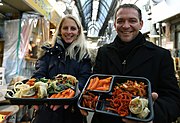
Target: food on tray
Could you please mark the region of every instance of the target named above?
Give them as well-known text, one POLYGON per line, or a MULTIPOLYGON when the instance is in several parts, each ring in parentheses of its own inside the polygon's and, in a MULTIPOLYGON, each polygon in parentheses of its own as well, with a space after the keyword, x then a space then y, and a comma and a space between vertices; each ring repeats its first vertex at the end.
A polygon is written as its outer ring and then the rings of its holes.
POLYGON ((58 74, 55 78, 55 79, 50 82, 49 83, 47 91, 48 91, 49 97, 53 94, 56 94, 65 90, 69 88, 73 89, 75 91, 76 88, 75 88, 78 82, 78 80, 76 79, 77 78, 71 75, 62 74, 58 74))
MULTIPOLYGON (((142 82, 137 83, 137 81, 126 80, 128 81, 124 83, 116 83, 116 84, 113 89, 115 90, 112 92, 112 96, 110 98, 106 98, 106 101, 109 101, 109 105, 106 106, 105 110, 117 113, 121 116, 128 116, 130 114, 129 110, 134 114, 138 114, 137 117, 143 118, 148 115, 146 114, 144 115, 140 113, 144 111, 144 109, 148 106, 148 102, 147 99, 143 98, 138 99, 140 95, 142 97, 147 95, 146 88, 147 86, 142 82), (133 99, 133 96, 138 96, 138 97, 133 99)), ((145 110, 146 111, 147 111, 147 109, 145 110)), ((146 113, 148 112, 144 112, 146 113)))
POLYGON ((151 89, 149 80, 143 77, 125 76, 115 75, 95 74, 91 76, 90 76, 87 83, 82 92, 78 100, 78 107, 81 109, 89 111, 111 115, 119 117, 124 117, 131 120, 135 120, 139 122, 147 122, 152 121, 154 116, 152 100, 151 93, 151 89), (102 81, 109 84, 109 88, 104 89, 97 89, 101 84, 102 86, 102 81))
POLYGON ((84 92, 83 96, 81 97, 83 97, 82 102, 82 106, 88 108, 93 109, 94 110, 96 106, 96 104, 98 100, 98 96, 92 93, 87 91, 88 92, 84 92))
POLYGON ((9 84, 9 86, 13 85, 17 82, 20 82, 27 79, 26 77, 22 76, 17 76, 13 77, 9 84))
POLYGON ((32 78, 28 80, 25 82, 16 82, 14 85, 14 86, 13 90, 8 90, 7 96, 9 97, 18 98, 45 98, 49 97, 60 98, 72 98, 75 94, 75 87, 78 81, 75 76, 63 74, 58 74, 58 75, 53 78, 55 79, 50 79, 42 78, 38 79, 32 78), (57 96, 60 95, 62 96, 57 96))
POLYGON ((31 98, 36 95, 38 99, 39 98, 42 98, 47 96, 47 90, 48 84, 46 83, 40 82, 36 82, 33 86, 27 85, 29 84, 25 84, 22 82, 17 82, 16 84, 15 82, 14 89, 14 95, 13 93, 12 97, 17 98, 27 98, 31 97, 31 98))
POLYGON ((129 107, 130 111, 134 114, 138 114, 142 112, 143 111, 146 106, 147 108, 148 103, 148 100, 146 99, 141 98, 137 97, 133 99, 130 101, 129 107))
POLYGON ((108 77, 103 79, 99 79, 98 75, 97 77, 91 78, 89 84, 87 88, 87 90, 96 90, 105 91, 109 90, 110 85, 112 77, 108 77))
POLYGON ((50 98, 70 98, 74 97, 75 93, 75 91, 73 89, 69 88, 65 90, 64 90, 61 92, 55 93, 50 96, 50 98))
POLYGON ((137 97, 133 99, 132 99, 129 104, 129 109, 132 113, 137 115, 137 117, 142 118, 146 118, 150 111, 148 108, 148 100, 144 98, 137 97))
POLYGON ((145 96, 143 97, 147 96, 147 91, 146 93, 147 84, 146 86, 144 82, 141 82, 137 83, 137 81, 127 80, 127 82, 120 84, 119 85, 119 86, 122 90, 127 91, 134 95, 134 96, 138 96, 142 97, 145 96))
POLYGON ((76 79, 77 78, 71 75, 63 74, 59 74, 54 78, 57 80, 62 81, 62 83, 69 83, 75 86, 75 84, 79 81, 76 79))
POLYGON ((106 102, 107 101, 111 102, 108 104, 110 104, 109 106, 107 105, 105 109, 105 110, 115 112, 113 113, 117 113, 121 116, 125 116, 129 115, 129 104, 132 98, 132 94, 128 93, 130 92, 125 92, 119 88, 117 87, 115 87, 113 93, 112 91, 112 95, 111 98, 106 98, 106 102))

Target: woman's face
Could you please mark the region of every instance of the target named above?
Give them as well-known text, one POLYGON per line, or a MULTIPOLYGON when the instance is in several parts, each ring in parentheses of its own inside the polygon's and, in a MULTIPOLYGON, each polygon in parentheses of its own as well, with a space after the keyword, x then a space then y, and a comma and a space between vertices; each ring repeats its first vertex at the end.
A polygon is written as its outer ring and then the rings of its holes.
POLYGON ((77 25, 75 21, 69 18, 67 18, 67 20, 66 18, 62 24, 62 26, 60 30, 62 38, 66 43, 72 43, 75 39, 76 41, 78 34, 79 36, 79 30, 77 25))

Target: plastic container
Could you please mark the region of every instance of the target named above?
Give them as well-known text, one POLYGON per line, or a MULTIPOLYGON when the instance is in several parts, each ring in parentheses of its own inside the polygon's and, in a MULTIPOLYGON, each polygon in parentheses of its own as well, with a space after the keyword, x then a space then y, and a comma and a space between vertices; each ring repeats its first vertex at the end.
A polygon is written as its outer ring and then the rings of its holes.
MULTIPOLYGON (((80 109, 83 109, 89 111, 101 113, 114 116, 121 117, 137 121, 142 122, 147 122, 152 121, 154 117, 153 104, 151 92, 151 86, 150 81, 146 78, 142 77, 128 76, 112 75, 108 75, 97 74, 93 75, 89 78, 96 77, 96 76, 103 77, 103 78, 108 76, 112 76, 112 83, 109 90, 107 92, 97 91, 89 91, 92 92, 94 95, 95 93, 98 97, 98 100, 95 108, 91 109, 92 108, 83 107, 82 104, 83 96, 82 96, 85 92, 89 82, 89 79, 88 81, 81 94, 78 100, 78 105, 80 109), (114 89, 117 85, 126 87, 125 83, 128 81, 130 81, 137 84, 134 85, 142 84, 143 82, 145 89, 145 95, 142 95, 142 93, 135 93, 134 91, 134 96, 132 93, 132 99, 138 97, 149 100, 148 101, 148 103, 147 107, 149 111, 149 113, 145 118, 141 118, 137 117, 137 114, 134 114, 129 111, 128 109, 129 113, 127 116, 121 116, 117 113, 111 110, 107 110, 107 106, 108 108, 110 104, 111 103, 107 100, 112 97, 112 92, 113 94, 114 89)), ((127 88, 129 89, 128 86, 127 88)))

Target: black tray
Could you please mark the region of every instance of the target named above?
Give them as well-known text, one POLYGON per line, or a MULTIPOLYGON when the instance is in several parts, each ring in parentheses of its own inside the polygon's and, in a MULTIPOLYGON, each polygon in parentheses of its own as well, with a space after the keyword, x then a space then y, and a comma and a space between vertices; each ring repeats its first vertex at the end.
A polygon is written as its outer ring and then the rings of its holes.
POLYGON ((78 99, 79 95, 78 82, 75 87, 75 96, 72 98, 16 98, 5 96, 6 100, 7 100, 11 103, 9 104, 16 105, 35 105, 50 104, 54 105, 63 104, 69 104, 73 103, 74 100, 78 99))
MULTIPOLYGON (((114 113, 110 111, 105 110, 106 107, 109 102, 106 101, 106 98, 111 97, 114 86, 118 83, 123 83, 127 81, 128 80, 137 81, 137 83, 140 82, 144 82, 145 85, 147 85, 147 91, 146 89, 147 94, 145 98, 149 99, 148 100, 148 108, 150 111, 147 117, 143 119, 137 117, 133 114, 131 112, 128 116, 124 116, 123 118, 125 118, 138 121, 141 122, 148 122, 152 120, 153 120, 154 116, 153 105, 151 91, 151 85, 149 80, 143 77, 126 76, 112 75, 113 76, 113 80, 111 88, 109 93, 93 92, 92 93, 99 95, 98 102, 97 100, 96 108, 93 110, 89 108, 85 107, 82 106, 82 101, 81 103, 83 97, 82 96, 85 90, 86 86, 84 87, 83 91, 79 97, 78 102, 78 107, 85 110, 94 112, 101 113, 114 116, 121 117, 123 116, 118 115, 120 114, 114 113)), ((134 99, 137 96, 133 96, 134 99)), ((96 73, 95 77, 97 75, 96 73)), ((100 76, 102 76, 101 74, 100 76)), ((105 76, 107 76, 106 74, 105 76)))

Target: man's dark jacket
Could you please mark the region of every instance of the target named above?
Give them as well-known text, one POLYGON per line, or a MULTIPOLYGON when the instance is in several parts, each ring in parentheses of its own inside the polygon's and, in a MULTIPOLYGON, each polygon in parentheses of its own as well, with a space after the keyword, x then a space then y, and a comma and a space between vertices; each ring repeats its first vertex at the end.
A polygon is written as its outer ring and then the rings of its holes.
MULTIPOLYGON (((123 50, 124 47, 118 42, 122 42, 117 36, 113 42, 104 46, 99 48, 94 69, 94 73, 119 75, 132 76, 144 77, 150 80, 151 84, 152 92, 157 92, 159 97, 154 103, 154 119, 153 123, 170 123, 176 119, 180 114, 180 91, 178 87, 177 80, 175 76, 174 65, 173 60, 169 51, 154 44, 145 40, 145 39, 141 33, 132 41, 139 42, 129 46, 133 48, 128 48, 123 50)), ((93 123, 100 122, 105 123, 109 123, 111 122, 116 123, 120 123, 121 119, 116 117, 113 117, 95 113, 93 119, 93 123)))

